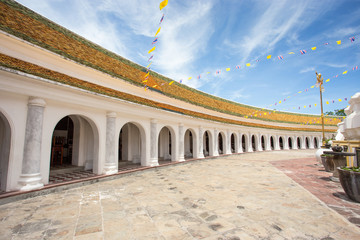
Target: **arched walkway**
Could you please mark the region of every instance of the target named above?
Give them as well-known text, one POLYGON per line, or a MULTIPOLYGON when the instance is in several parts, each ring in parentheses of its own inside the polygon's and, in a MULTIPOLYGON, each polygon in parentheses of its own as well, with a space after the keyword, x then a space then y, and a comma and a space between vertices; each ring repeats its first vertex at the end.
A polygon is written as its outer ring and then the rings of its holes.
POLYGON ((158 160, 161 161, 171 161, 169 160, 175 161, 175 134, 173 130, 171 128, 167 127, 163 127, 159 133, 158 142, 158 160))
POLYGON ((279 146, 282 151, 284 148, 284 142, 283 137, 279 137, 279 146))
POLYGON ((242 148, 243 152, 247 152, 248 151, 247 146, 247 140, 246 135, 243 134, 241 138, 242 148))
POLYGON ((275 146, 274 145, 274 139, 272 135, 270 138, 270 146, 271 150, 274 150, 275 146))
POLYGON ((118 155, 119 165, 124 164, 131 162, 135 164, 141 164, 141 160, 145 158, 144 153, 145 155, 145 137, 140 129, 138 124, 131 122, 127 123, 121 128, 119 136, 119 140, 118 155))
POLYGON ((225 154, 224 147, 225 134, 221 132, 219 132, 218 137, 218 151, 219 155, 225 154))
POLYGON ((194 158, 195 143, 194 142, 195 137, 193 136, 195 135, 193 131, 189 129, 185 132, 185 133, 184 145, 185 159, 189 159, 194 158))
POLYGON ((297 148, 300 149, 301 149, 301 140, 298 136, 297 138, 297 148))
MULTIPOLYGON (((68 174, 72 172, 87 171, 83 173, 90 176, 95 175, 95 170, 98 166, 99 162, 98 155, 99 157, 99 136, 97 128, 93 121, 84 116, 78 115, 68 115, 59 120, 54 128, 51 140, 50 167, 49 178, 49 183, 53 183, 67 181, 59 178, 59 174, 65 172, 68 174)), ((77 177, 76 175, 71 177, 77 177)))
POLYGON ((291 136, 290 138, 289 136, 288 141, 289 149, 293 149, 293 144, 291 136))
POLYGON ((306 149, 309 149, 310 148, 310 144, 309 139, 307 136, 305 139, 305 143, 306 149))
POLYGON ((315 149, 319 148, 318 140, 315 136, 314 139, 314 148, 317 148, 315 149))
POLYGON ((10 125, 8 121, 4 115, 0 112, 0 192, 5 191, 6 191, 8 172, 9 158, 10 152, 11 134, 11 130, 10 125))
POLYGON ((231 153, 235 153, 237 150, 236 142, 236 138, 235 134, 231 134, 231 139, 230 137, 231 142, 231 146, 230 144, 231 149, 231 153))
POLYGON ((213 143, 212 136, 210 131, 205 131, 204 135, 203 136, 203 143, 204 145, 203 150, 203 154, 205 157, 209 156, 213 156, 213 143))
POLYGON ((257 147, 256 140, 256 136, 254 135, 252 135, 251 140, 251 146, 253 151, 257 151, 258 150, 257 147))
POLYGON ((265 150, 266 148, 265 142, 265 138, 262 134, 261 139, 261 146, 262 150, 265 150))

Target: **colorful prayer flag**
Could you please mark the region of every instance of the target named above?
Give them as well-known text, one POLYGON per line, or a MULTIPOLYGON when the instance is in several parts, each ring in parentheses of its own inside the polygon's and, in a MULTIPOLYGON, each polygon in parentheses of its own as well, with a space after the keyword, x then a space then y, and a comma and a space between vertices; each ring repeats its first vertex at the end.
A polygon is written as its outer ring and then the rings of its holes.
POLYGON ((155 46, 149 50, 148 53, 149 54, 153 51, 154 51, 156 47, 155 46))
POLYGON ((239 64, 238 66, 237 64, 236 69, 240 69, 241 68, 239 64))
POLYGON ((156 37, 152 43, 153 44, 154 44, 158 41, 158 37, 157 39, 156 37))
POLYGON ((148 60, 149 62, 153 57, 153 56, 152 54, 148 60))
POLYGON ((162 16, 159 24, 161 24, 164 18, 164 13, 162 16))
POLYGON ((160 6, 160 10, 161 10, 168 4, 168 0, 165 0, 161 2, 159 8, 160 6))
POLYGON ((301 55, 306 54, 306 50, 300 50, 300 53, 303 54, 301 55))
POLYGON ((155 35, 155 38, 159 32, 160 32, 161 28, 160 26, 155 35))
POLYGON ((350 37, 350 41, 353 42, 355 41, 355 37, 350 37))
POLYGON ((146 78, 149 74, 149 71, 144 77, 146 78))
POLYGON ((200 75, 196 78, 199 79, 201 78, 201 75, 200 75))

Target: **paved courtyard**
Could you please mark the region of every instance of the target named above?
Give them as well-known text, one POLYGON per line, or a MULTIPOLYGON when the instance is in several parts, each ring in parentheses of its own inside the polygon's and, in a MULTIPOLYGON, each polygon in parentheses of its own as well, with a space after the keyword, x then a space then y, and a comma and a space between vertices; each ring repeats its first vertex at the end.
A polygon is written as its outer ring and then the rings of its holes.
POLYGON ((275 161, 279 161, 314 158, 315 150, 291 150, 242 154, 198 161, 142 171, 116 179, 19 201, 0 206, 0 239, 146 239, 233 239, 316 239, 327 240, 336 239, 343 240, 360 239, 360 229, 328 206, 276 167, 275 161))

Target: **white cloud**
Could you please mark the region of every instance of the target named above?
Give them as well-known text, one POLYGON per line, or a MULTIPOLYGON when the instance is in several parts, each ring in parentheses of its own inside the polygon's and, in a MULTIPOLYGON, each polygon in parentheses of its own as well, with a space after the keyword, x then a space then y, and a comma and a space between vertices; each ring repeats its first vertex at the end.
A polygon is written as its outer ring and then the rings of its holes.
POLYGON ((300 73, 315 72, 315 67, 309 67, 305 68, 301 70, 300 70, 299 74, 300 73))

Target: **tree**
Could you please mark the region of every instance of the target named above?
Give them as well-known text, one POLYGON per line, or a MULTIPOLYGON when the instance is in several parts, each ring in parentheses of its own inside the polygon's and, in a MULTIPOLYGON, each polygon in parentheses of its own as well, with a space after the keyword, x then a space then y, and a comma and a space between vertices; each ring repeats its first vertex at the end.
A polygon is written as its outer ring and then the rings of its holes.
POLYGON ((336 109, 336 111, 335 109, 333 113, 332 111, 325 112, 325 115, 338 116, 346 116, 345 111, 344 113, 344 109, 336 109))

